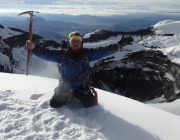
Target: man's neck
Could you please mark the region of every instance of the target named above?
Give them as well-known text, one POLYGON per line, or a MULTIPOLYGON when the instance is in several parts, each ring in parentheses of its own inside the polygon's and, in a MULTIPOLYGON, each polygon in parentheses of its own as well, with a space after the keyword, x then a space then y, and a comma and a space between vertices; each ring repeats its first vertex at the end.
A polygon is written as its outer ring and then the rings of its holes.
POLYGON ((70 47, 71 51, 74 53, 76 53, 80 52, 81 48, 82 50, 82 45, 81 47, 76 50, 75 50, 70 47))

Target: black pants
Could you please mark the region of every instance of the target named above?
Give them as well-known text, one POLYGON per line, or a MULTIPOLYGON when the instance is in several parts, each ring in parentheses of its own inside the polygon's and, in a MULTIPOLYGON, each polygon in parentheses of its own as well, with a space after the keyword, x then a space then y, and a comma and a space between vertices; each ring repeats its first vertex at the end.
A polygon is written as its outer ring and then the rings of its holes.
MULTIPOLYGON (((95 100, 95 96, 93 94, 89 89, 88 87, 85 89, 82 88, 82 86, 78 86, 80 87, 76 87, 80 90, 74 90, 73 94, 74 92, 73 96, 82 102, 83 106, 87 108, 90 107, 95 106, 96 104, 95 100), (80 91, 84 91, 87 93, 82 92, 80 91)), ((53 108, 57 108, 62 106, 68 101, 61 101, 56 98, 55 94, 54 94, 50 101, 50 106, 53 108)))

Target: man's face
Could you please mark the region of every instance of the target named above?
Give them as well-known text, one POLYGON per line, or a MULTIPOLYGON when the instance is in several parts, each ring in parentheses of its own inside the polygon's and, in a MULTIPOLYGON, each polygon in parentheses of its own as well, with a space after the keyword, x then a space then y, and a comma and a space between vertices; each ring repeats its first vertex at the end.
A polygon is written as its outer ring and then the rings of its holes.
POLYGON ((76 50, 80 48, 81 46, 81 41, 78 39, 74 39, 70 41, 70 47, 74 50, 76 50))

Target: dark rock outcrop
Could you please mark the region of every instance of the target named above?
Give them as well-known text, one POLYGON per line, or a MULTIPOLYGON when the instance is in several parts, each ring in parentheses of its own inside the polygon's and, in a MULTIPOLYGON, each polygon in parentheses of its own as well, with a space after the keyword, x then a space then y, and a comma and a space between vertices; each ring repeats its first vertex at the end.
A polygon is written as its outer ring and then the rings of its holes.
MULTIPOLYGON (((10 66, 9 68, 9 63, 7 62, 2 62, 5 60, 2 60, 3 59, 3 55, 6 55, 7 57, 11 56, 12 58, 12 52, 6 47, 4 47, 4 43, 2 41, 2 36, 0 36, 0 51, 2 55, 0 59, 1 59, 0 61, 1 61, 0 64, 0 72, 12 73, 13 71, 12 67, 10 66)), ((5 27, 1 25, 0 24, 0 29, 3 29, 5 27)))
MULTIPOLYGON (((28 33, 26 32, 20 35, 14 36, 13 36, 3 40, 4 43, 9 47, 11 48, 9 49, 15 48, 19 47, 18 48, 25 46, 26 42, 26 41, 28 38, 28 33)), ((41 44, 41 43, 40 39, 44 40, 43 39, 42 37, 35 34, 34 34, 32 38, 33 39, 31 40, 37 44, 41 44)))
POLYGON ((13 69, 12 68, 10 69, 7 67, 3 65, 0 65, 0 72, 11 73, 13 73, 13 69))
MULTIPOLYGON (((19 48, 24 46, 25 48, 26 41, 28 38, 28 34, 29 33, 25 32, 23 34, 15 36, 13 36, 3 40, 4 43, 12 49, 13 48, 19 47, 19 48)), ((42 45, 44 47, 51 46, 55 48, 57 48, 61 45, 60 44, 54 41, 44 40, 45 39, 40 36, 35 34, 33 34, 32 41, 36 44, 42 45)))
POLYGON ((163 95, 167 99, 172 99, 176 98, 175 90, 176 88, 180 89, 180 77, 179 66, 175 64, 171 63, 169 59, 159 51, 153 51, 144 51, 136 52, 131 54, 126 58, 119 61, 113 61, 105 62, 101 60, 97 63, 95 67, 91 68, 91 73, 90 78, 93 85, 94 86, 101 89, 110 91, 142 102, 154 99, 154 98, 159 97, 163 95))
POLYGON ((45 41, 41 44, 43 47, 53 46, 51 47, 56 48, 60 47, 60 43, 54 42, 56 41, 47 40, 45 41))
POLYGON ((15 31, 22 33, 26 33, 26 32, 20 29, 11 27, 8 27, 10 30, 15 31))
POLYGON ((0 24, 0 28, 4 28, 5 27, 0 24))

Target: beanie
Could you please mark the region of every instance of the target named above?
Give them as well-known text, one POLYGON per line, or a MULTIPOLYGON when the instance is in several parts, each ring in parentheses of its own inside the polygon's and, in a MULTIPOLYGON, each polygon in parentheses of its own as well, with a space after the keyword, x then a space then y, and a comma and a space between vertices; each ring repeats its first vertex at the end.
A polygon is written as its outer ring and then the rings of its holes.
POLYGON ((74 32, 71 32, 69 35, 69 41, 73 40, 74 39, 79 39, 82 43, 82 37, 80 33, 81 32, 76 32, 78 31, 74 32))

